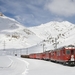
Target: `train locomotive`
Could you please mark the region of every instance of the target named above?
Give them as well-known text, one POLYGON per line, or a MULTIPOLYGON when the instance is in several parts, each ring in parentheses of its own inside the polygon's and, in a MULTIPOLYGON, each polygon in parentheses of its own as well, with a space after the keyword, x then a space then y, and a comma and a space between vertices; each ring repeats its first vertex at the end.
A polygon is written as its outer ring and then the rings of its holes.
POLYGON ((75 47, 72 45, 68 45, 70 46, 65 46, 57 49, 51 52, 51 55, 50 60, 56 62, 63 63, 61 64, 68 65, 75 66, 75 47))
POLYGON ((66 46, 52 50, 50 50, 40 53, 35 53, 29 54, 29 58, 34 59, 46 60, 55 62, 64 64, 65 65, 75 66, 75 46, 73 45, 70 45, 66 46))

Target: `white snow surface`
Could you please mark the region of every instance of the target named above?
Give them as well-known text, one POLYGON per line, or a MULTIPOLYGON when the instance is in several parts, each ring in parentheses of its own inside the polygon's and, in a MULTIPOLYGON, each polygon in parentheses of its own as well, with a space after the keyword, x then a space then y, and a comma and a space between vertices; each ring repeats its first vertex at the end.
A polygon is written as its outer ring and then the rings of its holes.
MULTIPOLYGON (((0 16, 0 47, 1 51, 3 49, 11 49, 9 50, 14 49, 18 49, 29 48, 31 51, 30 47, 33 48, 31 47, 36 47, 35 51, 36 49, 36 52, 37 52, 36 48, 37 50, 37 47, 43 46, 41 45, 45 44, 45 50, 54 49, 55 47, 55 43, 57 43, 57 47, 59 47, 72 44, 75 45, 75 38, 74 40, 75 34, 74 36, 75 32, 75 24, 73 24, 67 21, 60 22, 54 21, 44 24, 42 24, 38 26, 30 27, 26 27, 20 24, 20 23, 13 19, 5 16, 0 16), (56 38, 57 39, 56 41, 58 42, 55 42, 55 40, 56 38)), ((40 49, 39 51, 41 52, 40 49)))
POLYGON ((32 59, 25 59, 28 63, 29 61, 29 67, 28 68, 29 70, 27 75, 75 75, 75 67, 70 67, 59 64, 54 63, 49 61, 40 60, 32 59))
POLYGON ((75 67, 66 66, 59 64, 48 61, 33 59, 28 59, 22 58, 11 56, 0 56, 0 61, 1 59, 0 64, 0 75, 75 75, 75 67))
POLYGON ((35 35, 37 34, 35 34, 24 26, 20 24, 20 23, 13 19, 5 16, 0 16, 0 49, 3 49, 4 48, 4 44, 6 49, 10 49, 14 48, 17 49, 30 47, 37 44, 37 43, 41 41, 41 39, 37 36, 35 35), (37 39, 34 39, 35 38, 37 39))
POLYGON ((0 75, 26 75, 28 66, 28 62, 25 61, 19 58, 11 56, 0 56, 0 75))
POLYGON ((45 43, 45 47, 48 49, 46 50, 53 49, 55 48, 55 43, 57 43, 57 46, 58 48, 64 46, 71 45, 75 45, 75 38, 74 40, 75 36, 74 33, 75 35, 75 24, 73 24, 67 21, 60 22, 54 21, 44 24, 39 25, 39 26, 32 27, 28 28, 36 34, 36 35, 46 41, 41 42, 43 43, 41 44, 45 43))

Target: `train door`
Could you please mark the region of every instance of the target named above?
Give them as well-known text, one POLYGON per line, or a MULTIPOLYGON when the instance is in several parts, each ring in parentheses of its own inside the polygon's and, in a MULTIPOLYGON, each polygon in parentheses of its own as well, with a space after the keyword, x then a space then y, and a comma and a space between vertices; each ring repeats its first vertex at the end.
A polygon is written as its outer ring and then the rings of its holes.
POLYGON ((74 55, 74 50, 71 50, 71 55, 74 55))
POLYGON ((66 60, 74 61, 74 49, 67 49, 66 51, 66 55, 65 56, 66 60))
POLYGON ((71 50, 71 61, 74 61, 75 59, 75 55, 74 57, 75 50, 71 50))
POLYGON ((64 48, 62 51, 62 61, 66 60, 65 59, 65 54, 66 50, 64 48))

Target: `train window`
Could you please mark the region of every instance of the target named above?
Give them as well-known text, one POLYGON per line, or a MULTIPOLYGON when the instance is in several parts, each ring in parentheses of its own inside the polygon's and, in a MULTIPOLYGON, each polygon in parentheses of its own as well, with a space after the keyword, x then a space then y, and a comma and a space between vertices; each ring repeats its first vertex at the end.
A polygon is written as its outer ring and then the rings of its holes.
POLYGON ((71 53, 71 51, 70 50, 66 50, 66 53, 67 55, 71 53))

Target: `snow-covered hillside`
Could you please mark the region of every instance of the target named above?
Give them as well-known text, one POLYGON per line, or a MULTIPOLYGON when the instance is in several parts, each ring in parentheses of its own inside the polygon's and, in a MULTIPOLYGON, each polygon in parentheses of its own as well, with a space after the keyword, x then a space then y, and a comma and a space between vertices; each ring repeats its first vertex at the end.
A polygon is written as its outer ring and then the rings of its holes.
POLYGON ((11 18, 7 17, 3 15, 4 16, 0 16, 0 49, 5 49, 3 48, 8 49, 14 49, 18 48, 19 49, 28 48, 29 52, 35 52, 44 51, 42 50, 43 48, 44 43, 45 45, 45 50, 47 50, 51 49, 56 48, 56 44, 57 42, 57 47, 63 46, 66 45, 71 44, 75 45, 75 34, 74 36, 75 32, 75 25, 67 21, 60 22, 54 21, 44 24, 38 25, 40 26, 30 27, 25 27, 15 20, 11 18), (34 49, 35 47, 35 51, 34 49))
POLYGON ((70 44, 74 44, 75 46, 75 38, 74 40, 75 36, 74 33, 75 35, 75 25, 67 21, 60 22, 54 21, 44 24, 39 25, 41 26, 32 27, 28 28, 32 31, 36 33, 35 34, 39 37, 43 39, 46 44, 50 44, 49 47, 51 45, 55 47, 55 43, 59 44, 58 45, 58 47, 70 44))
POLYGON ((4 49, 5 46, 6 49, 13 48, 24 48, 32 46, 39 42, 41 39, 40 38, 35 35, 37 34, 35 34, 31 31, 25 27, 15 20, 11 18, 7 17, 3 15, 4 16, 0 16, 0 49, 4 49), (34 39, 35 38, 37 39, 34 39))

